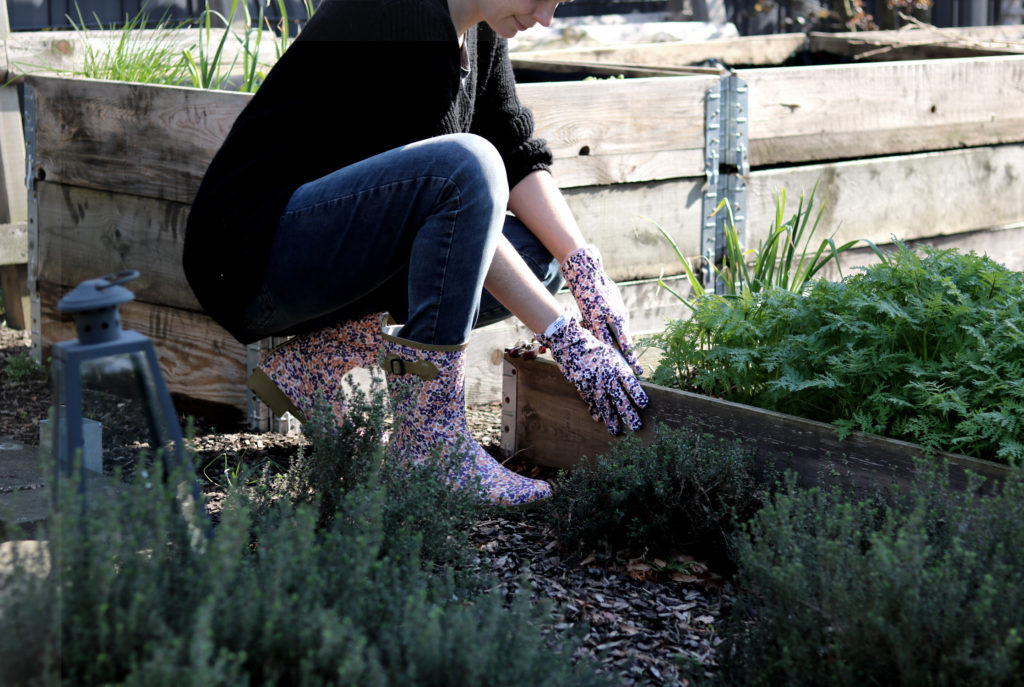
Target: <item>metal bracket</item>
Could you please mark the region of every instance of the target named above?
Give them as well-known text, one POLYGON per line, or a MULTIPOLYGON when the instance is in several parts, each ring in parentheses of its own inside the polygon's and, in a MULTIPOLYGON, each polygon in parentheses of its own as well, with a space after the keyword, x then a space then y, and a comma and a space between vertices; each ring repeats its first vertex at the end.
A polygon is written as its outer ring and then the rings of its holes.
MULTIPOLYGON (((272 432, 284 434, 290 434, 299 431, 299 421, 288 412, 281 418, 276 418, 270 409, 246 386, 247 402, 247 416, 249 429, 258 432, 272 432)), ((287 337, 270 337, 246 345, 246 379, 250 376, 262 357, 275 346, 285 341, 287 337)))
POLYGON ((27 282, 30 298, 31 357, 38 362, 42 363, 41 304, 38 285, 39 263, 39 223, 38 192, 35 181, 37 118, 35 91, 33 86, 26 84, 24 88, 24 105, 23 122, 26 150, 26 172, 25 182, 28 196, 27 217, 28 256, 27 261, 27 282))
POLYGON ((501 421, 501 453, 504 458, 508 458, 515 454, 517 449, 516 440, 516 417, 518 370, 506 357, 503 362, 501 421))
POLYGON ((737 236, 744 236, 746 181, 749 175, 748 88, 746 82, 731 72, 707 91, 705 109, 705 183, 702 202, 701 253, 702 257, 701 276, 704 287, 709 290, 713 282, 715 292, 724 292, 724 285, 720 279, 716 280, 714 267, 722 262, 726 245, 726 226, 729 221, 729 212, 715 212, 722 199, 727 201, 737 236))

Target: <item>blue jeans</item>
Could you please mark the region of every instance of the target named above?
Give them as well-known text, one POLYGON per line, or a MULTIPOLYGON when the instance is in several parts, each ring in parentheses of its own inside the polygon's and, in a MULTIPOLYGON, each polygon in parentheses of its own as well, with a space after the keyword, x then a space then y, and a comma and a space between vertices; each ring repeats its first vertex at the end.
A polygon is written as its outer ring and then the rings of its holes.
POLYGON ((527 228, 506 214, 508 192, 505 168, 497 151, 487 140, 471 134, 455 134, 429 139, 388 151, 328 174, 296 189, 279 221, 264 284, 246 311, 246 327, 255 338, 311 331, 374 312, 388 310, 403 326, 400 335, 414 342, 438 345, 464 344, 473 327, 500 320, 510 314, 482 288, 500 233, 504 233, 543 283, 554 293, 562 283, 557 263, 527 228))

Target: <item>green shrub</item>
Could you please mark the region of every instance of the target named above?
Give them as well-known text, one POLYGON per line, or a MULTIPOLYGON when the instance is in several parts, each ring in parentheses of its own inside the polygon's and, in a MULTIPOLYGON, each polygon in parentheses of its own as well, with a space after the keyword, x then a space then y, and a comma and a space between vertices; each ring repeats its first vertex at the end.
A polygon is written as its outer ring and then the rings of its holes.
POLYGON ((674 429, 656 427, 656 439, 646 446, 633 436, 616 443, 609 455, 582 462, 577 468, 560 476, 558 488, 545 511, 560 542, 572 548, 603 548, 609 552, 621 550, 663 552, 684 547, 691 551, 722 552, 726 534, 757 510, 763 500, 764 477, 756 472, 753 452, 739 442, 716 439, 693 426, 674 429))
POLYGON ((577 645, 563 635, 557 648, 542 628, 552 618, 547 605, 531 603, 526 588, 507 601, 504 587, 492 584, 493 594, 463 585, 427 546, 427 531, 460 526, 461 520, 446 520, 458 509, 402 503, 434 493, 420 483, 439 482, 435 465, 411 473, 402 485, 375 476, 379 446, 369 446, 378 435, 371 416, 368 425, 356 422, 321 430, 308 462, 281 478, 229 491, 218 525, 210 531, 179 492, 177 474, 164 482, 136 469, 134 480, 115 491, 89 493, 88 508, 81 507, 74 484, 62 485, 62 508, 49 535, 55 566, 42 582, 20 584, 17 594, 0 595, 0 617, 19 621, 18 631, 0 633, 0 684, 247 685, 590 685, 607 683, 573 655, 577 645), (322 493, 333 492, 329 518, 316 497, 297 488, 319 481, 322 493), (370 449, 371 457, 342 453, 360 446, 370 449), (332 471, 326 463, 334 458, 350 462, 332 471), (440 520, 422 526, 431 512, 440 520))
POLYGON ((1024 276, 976 254, 926 248, 919 254, 900 243, 896 252, 880 263, 840 282, 817 281, 801 295, 776 288, 735 298, 709 296, 698 299, 691 319, 673 321, 655 342, 666 353, 652 380, 672 387, 691 388, 726 399, 836 424, 842 433, 859 430, 914 442, 936 451, 943 450, 1010 463, 1024 461, 1024 276))
MULTIPOLYGON (((325 526, 336 517, 339 505, 352 488, 368 485, 384 493, 382 519, 385 532, 383 547, 386 555, 398 556, 403 554, 392 547, 414 544, 427 567, 455 567, 460 582, 475 586, 469 563, 474 556, 468 537, 470 527, 479 515, 482 504, 478 494, 470 489, 452 490, 438 475, 450 472, 452 466, 435 457, 423 468, 410 471, 384 449, 386 406, 385 391, 378 379, 367 391, 351 383, 346 392, 347 415, 339 426, 330 404, 318 399, 311 417, 303 429, 310 442, 311 449, 300 454, 286 472, 274 475, 266 468, 254 491, 257 503, 264 509, 282 497, 296 503, 314 503, 318 509, 318 526, 325 526), (417 535, 414 543, 407 534, 411 531, 417 535)), ((461 459, 457 454, 449 460, 453 464, 461 459)))
POLYGON ((46 380, 47 374, 46 367, 40 364, 28 354, 24 353, 19 353, 7 357, 4 364, 4 372, 6 377, 13 383, 22 383, 35 380, 36 381, 46 380))
POLYGON ((1017 468, 999 493, 987 496, 951 491, 941 472, 931 467, 913 487, 899 492, 855 499, 835 489, 797 490, 792 479, 734 540, 739 560, 737 614, 725 627, 727 638, 720 660, 722 683, 741 685, 1024 685, 1024 474, 1017 468))

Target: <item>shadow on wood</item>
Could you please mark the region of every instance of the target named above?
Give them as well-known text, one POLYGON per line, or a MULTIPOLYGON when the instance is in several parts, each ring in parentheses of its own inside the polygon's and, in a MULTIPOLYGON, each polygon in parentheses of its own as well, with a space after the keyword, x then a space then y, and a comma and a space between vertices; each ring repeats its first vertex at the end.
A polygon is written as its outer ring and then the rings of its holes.
MULTIPOLYGON (((651 403, 642 415, 646 426, 634 435, 646 444, 654 439, 656 426, 678 427, 693 423, 719 438, 742 440, 755 448, 760 460, 772 462, 778 469, 796 471, 802 484, 809 487, 824 480, 838 481, 859 489, 890 484, 908 485, 915 477, 914 460, 926 454, 920 445, 857 432, 841 441, 833 425, 643 382, 651 403)), ((503 401, 503 449, 539 464, 568 469, 584 460, 608 453, 611 446, 623 437, 611 437, 603 425, 594 421, 575 388, 565 380, 554 361, 542 358, 528 360, 506 356, 503 401)), ((1001 481, 1009 471, 1008 466, 956 454, 939 453, 928 457, 948 462, 951 487, 962 490, 968 486, 968 471, 983 476, 990 481, 1001 481)))

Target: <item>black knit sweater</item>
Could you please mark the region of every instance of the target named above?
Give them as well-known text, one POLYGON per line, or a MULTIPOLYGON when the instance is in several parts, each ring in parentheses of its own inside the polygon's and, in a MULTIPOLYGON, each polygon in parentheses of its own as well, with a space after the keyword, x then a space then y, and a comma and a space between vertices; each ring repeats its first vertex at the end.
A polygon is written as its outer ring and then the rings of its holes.
POLYGON ((549 167, 552 155, 542 140, 533 138, 533 116, 518 101, 506 43, 483 23, 466 33, 465 41, 471 69, 469 76, 461 80, 461 53, 445 0, 325 0, 237 119, 203 179, 188 221, 184 250, 184 269, 192 289, 205 310, 240 341, 248 343, 239 323, 243 310, 261 286, 278 219, 296 187, 347 165, 407 143, 449 133, 472 132, 491 140, 504 159, 510 188, 532 171, 549 167))

